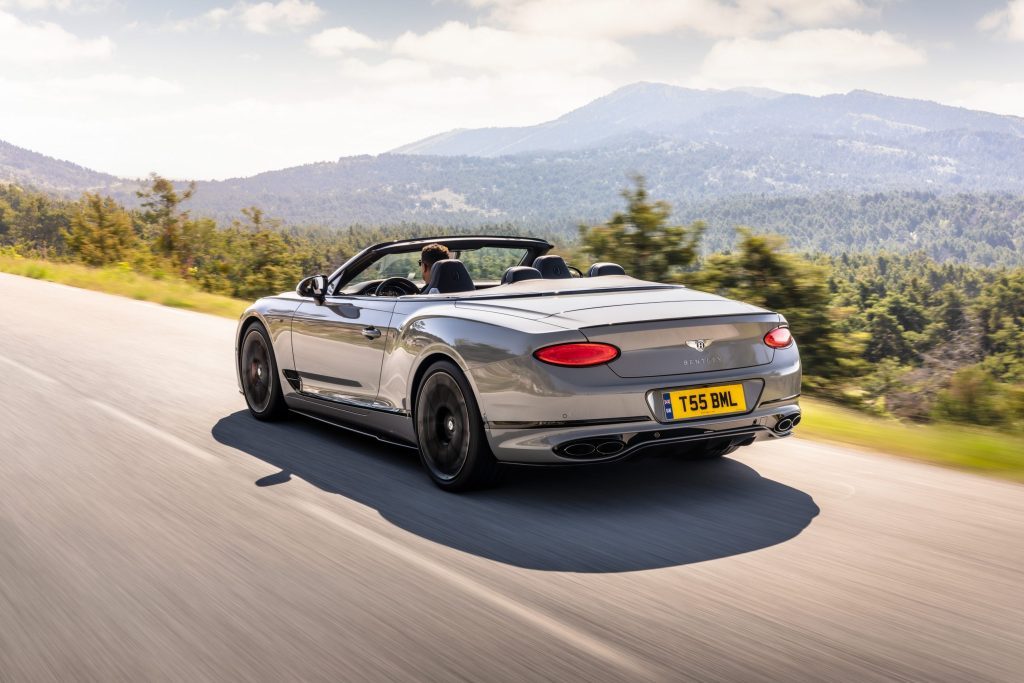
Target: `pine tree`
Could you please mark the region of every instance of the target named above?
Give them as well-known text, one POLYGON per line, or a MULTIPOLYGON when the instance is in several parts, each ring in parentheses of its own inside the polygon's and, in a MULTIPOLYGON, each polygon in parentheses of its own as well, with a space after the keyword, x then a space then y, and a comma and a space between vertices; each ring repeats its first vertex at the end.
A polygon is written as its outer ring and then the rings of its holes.
POLYGON ((131 217, 113 198, 87 193, 83 197, 70 219, 70 228, 63 233, 68 249, 87 265, 99 266, 127 260, 132 251, 137 247, 138 239, 133 229, 131 217))
POLYGON ((135 193, 142 201, 143 210, 140 216, 148 229, 147 238, 151 239, 160 255, 171 258, 180 263, 179 254, 182 250, 186 228, 185 223, 188 219, 188 213, 180 210, 181 204, 191 198, 195 190, 195 183, 190 183, 187 189, 179 193, 173 182, 156 174, 152 174, 150 188, 135 193))
POLYGON ((706 224, 698 221, 686 226, 668 224, 672 211, 671 206, 665 201, 649 201, 644 178, 638 175, 634 177, 635 188, 625 190, 621 193, 627 204, 625 213, 617 213, 603 226, 580 226, 583 249, 597 260, 615 262, 622 266, 628 274, 641 280, 662 281, 678 278, 680 272, 692 264, 697 259, 697 249, 706 224))

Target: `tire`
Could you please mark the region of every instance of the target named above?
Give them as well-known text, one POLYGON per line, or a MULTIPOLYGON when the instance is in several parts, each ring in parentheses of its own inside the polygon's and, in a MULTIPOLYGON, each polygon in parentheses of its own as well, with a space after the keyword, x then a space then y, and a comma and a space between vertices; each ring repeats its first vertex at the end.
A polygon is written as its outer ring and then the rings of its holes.
POLYGON ((478 405, 469 383, 459 368, 450 361, 439 361, 428 369, 418 389, 415 403, 414 416, 421 462, 434 483, 445 491, 456 492, 487 487, 496 481, 499 466, 488 446, 478 405))
POLYGON ((273 421, 283 419, 289 412, 284 400, 272 347, 267 331, 261 323, 253 323, 245 332, 240 348, 238 361, 242 388, 249 411, 258 421, 273 421))

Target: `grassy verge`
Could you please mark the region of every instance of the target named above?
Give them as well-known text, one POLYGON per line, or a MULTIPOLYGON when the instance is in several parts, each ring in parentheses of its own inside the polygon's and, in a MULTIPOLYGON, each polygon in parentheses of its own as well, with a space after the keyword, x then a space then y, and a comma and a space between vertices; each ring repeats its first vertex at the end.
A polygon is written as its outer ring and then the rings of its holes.
POLYGON ((93 268, 77 264, 61 263, 17 257, 0 256, 0 271, 17 275, 49 281, 156 303, 171 307, 180 308, 237 319, 249 303, 234 298, 202 292, 185 281, 173 279, 154 279, 119 267, 93 268))
POLYGON ((800 437, 857 446, 877 451, 985 473, 1017 481, 1024 481, 1024 438, 991 430, 971 428, 967 426, 944 424, 915 425, 868 415, 820 400, 804 398, 800 400, 805 416, 796 432, 800 437))

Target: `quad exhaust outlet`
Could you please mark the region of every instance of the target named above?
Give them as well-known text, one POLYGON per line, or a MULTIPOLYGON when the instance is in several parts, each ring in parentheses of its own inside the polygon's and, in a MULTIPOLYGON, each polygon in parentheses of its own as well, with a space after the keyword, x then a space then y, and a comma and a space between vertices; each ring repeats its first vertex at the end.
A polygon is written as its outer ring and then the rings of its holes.
POLYGON ((577 442, 565 447, 563 452, 567 456, 577 458, 588 458, 595 457, 610 456, 620 452, 625 448, 625 443, 617 439, 612 440, 598 440, 577 442))

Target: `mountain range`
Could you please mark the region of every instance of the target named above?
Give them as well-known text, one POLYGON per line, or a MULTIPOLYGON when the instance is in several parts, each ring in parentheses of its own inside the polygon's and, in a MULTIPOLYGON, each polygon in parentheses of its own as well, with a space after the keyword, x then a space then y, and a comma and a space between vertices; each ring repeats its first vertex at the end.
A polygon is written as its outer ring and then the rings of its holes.
MULTIPOLYGON (((254 204, 289 223, 329 226, 408 223, 460 226, 507 224, 525 229, 568 230, 583 222, 602 221, 622 205, 619 193, 636 173, 646 176, 652 196, 671 202, 680 218, 724 216, 757 225, 763 200, 798 204, 810 197, 831 197, 848 205, 850 197, 883 193, 920 196, 1024 195, 1024 119, 862 91, 816 97, 754 89, 696 90, 655 83, 637 83, 617 90, 559 118, 533 126, 450 131, 374 156, 357 156, 262 173, 250 177, 198 183, 192 211, 222 219, 237 216, 240 208, 254 204), (729 207, 749 206, 749 217, 729 207)), ((99 189, 131 204, 140 181, 120 178, 0 143, 0 181, 23 183, 64 195, 99 189)))

